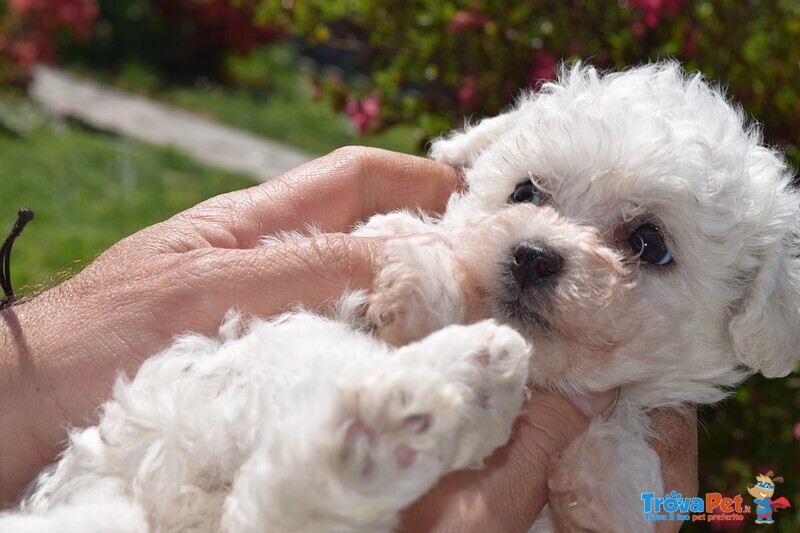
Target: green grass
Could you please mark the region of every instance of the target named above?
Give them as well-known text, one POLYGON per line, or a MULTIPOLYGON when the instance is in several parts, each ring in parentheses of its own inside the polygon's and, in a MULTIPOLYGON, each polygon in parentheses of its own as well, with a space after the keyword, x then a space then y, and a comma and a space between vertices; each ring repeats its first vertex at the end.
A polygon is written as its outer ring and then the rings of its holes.
POLYGON ((315 100, 310 77, 301 60, 291 48, 284 45, 274 45, 258 49, 246 58, 231 57, 227 62, 227 77, 238 89, 200 79, 192 87, 169 82, 145 64, 129 61, 113 72, 104 72, 82 65, 72 65, 72 70, 81 75, 87 76, 202 114, 219 121, 307 151, 312 154, 325 154, 339 147, 354 144, 379 147, 401 152, 421 154, 422 130, 413 126, 401 125, 390 128, 378 135, 360 136, 344 114, 334 111, 327 102, 315 100))
POLYGON ((173 151, 160 149, 67 124, 50 122, 40 117, 20 98, 3 93, 0 98, 5 117, 32 115, 34 119, 21 119, 22 127, 10 126, 22 136, 8 131, 8 120, 3 121, 7 131, 0 134, 0 234, 5 235, 15 220, 17 208, 25 206, 35 211, 35 218, 14 245, 11 264, 12 277, 17 293, 22 286, 36 284, 65 270, 76 271, 116 241, 142 228, 164 219, 214 195, 253 185, 253 181, 244 177, 203 167, 173 151))

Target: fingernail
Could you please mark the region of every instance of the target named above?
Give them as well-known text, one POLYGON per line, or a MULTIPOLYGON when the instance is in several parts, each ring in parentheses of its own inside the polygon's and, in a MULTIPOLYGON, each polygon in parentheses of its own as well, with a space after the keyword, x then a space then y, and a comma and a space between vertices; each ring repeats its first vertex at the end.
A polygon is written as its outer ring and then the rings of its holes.
POLYGON ((572 397, 571 400, 584 414, 591 418, 599 416, 604 419, 608 419, 614 411, 619 398, 620 389, 616 388, 611 390, 584 397, 572 397))

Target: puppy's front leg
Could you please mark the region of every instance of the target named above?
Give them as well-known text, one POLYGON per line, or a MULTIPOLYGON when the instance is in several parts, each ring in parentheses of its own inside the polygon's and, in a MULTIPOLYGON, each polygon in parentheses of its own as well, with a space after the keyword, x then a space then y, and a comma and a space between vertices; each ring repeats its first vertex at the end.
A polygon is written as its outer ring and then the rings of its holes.
POLYGON ((394 345, 403 345, 422 338, 428 334, 445 326, 465 322, 465 306, 458 282, 455 256, 446 240, 442 237, 436 219, 404 211, 374 216, 365 224, 356 229, 355 234, 365 236, 409 235, 408 237, 389 240, 383 245, 377 261, 378 270, 367 308, 367 318, 375 327, 380 338, 394 345))
MULTIPOLYGON (((557 531, 626 532, 642 532, 653 531, 654 523, 645 520, 642 504, 641 493, 652 492, 661 497, 663 491, 659 457, 643 438, 634 435, 617 421, 595 421, 586 433, 571 443, 559 458, 551 464, 549 475, 549 494, 552 517, 557 531)), ((531 531, 550 531, 551 525, 537 522, 531 531)))
POLYGON ((458 281, 457 261, 448 243, 432 233, 407 239, 390 240, 383 246, 378 262, 379 268, 368 303, 367 318, 376 326, 378 337, 394 345, 403 345, 419 339, 432 332, 451 324, 457 324, 466 322, 466 306, 458 281))

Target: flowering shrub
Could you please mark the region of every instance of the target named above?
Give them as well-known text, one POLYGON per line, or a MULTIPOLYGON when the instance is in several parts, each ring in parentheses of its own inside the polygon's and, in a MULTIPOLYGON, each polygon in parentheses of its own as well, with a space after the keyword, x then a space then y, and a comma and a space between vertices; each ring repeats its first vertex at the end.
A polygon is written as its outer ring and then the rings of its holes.
POLYGON ((26 70, 37 62, 51 62, 59 55, 97 67, 118 67, 120 59, 140 61, 156 66, 173 75, 200 73, 214 77, 227 53, 246 54, 256 45, 280 38, 283 33, 274 25, 254 23, 254 1, 208 0, 9 0, 0 14, 0 50, 5 58, 0 61, 0 79, 7 81, 21 81, 26 70))
POLYGON ((280 38, 281 32, 274 25, 254 23, 253 0, 104 0, 99 0, 100 10, 95 37, 86 46, 69 49, 66 53, 71 60, 86 63, 95 69, 99 67, 114 69, 120 67, 120 60, 143 63, 171 78, 193 78, 200 75, 213 78, 220 74, 221 66, 227 54, 247 54, 253 46, 280 38))
POLYGON ((0 16, 0 78, 6 81, 12 81, 20 78, 33 65, 38 62, 50 62, 56 58, 58 41, 68 36, 86 41, 91 35, 93 25, 98 13, 98 6, 95 0, 9 0, 0 16))
POLYGON ((170 27, 184 33, 195 54, 214 54, 224 50, 229 50, 241 54, 247 54, 255 45, 271 41, 281 36, 281 32, 273 25, 254 23, 254 15, 251 2, 222 0, 154 0, 155 4, 162 14, 170 27))
POLYGON ((662 16, 674 17, 678 12, 682 4, 683 0, 628 0, 628 4, 640 10, 642 14, 642 20, 634 23, 634 29, 636 33, 640 35, 644 32, 644 28, 657 28, 661 23, 662 16))
POLYGON ((365 134, 371 132, 375 127, 378 122, 380 113, 380 100, 376 95, 371 95, 359 101, 352 99, 347 101, 345 110, 352 123, 356 126, 361 134, 365 134))
POLYGON ((381 2, 366 0, 259 0, 258 20, 273 22, 317 45, 351 54, 358 50, 372 77, 349 100, 368 94, 379 94, 380 112, 373 129, 404 121, 419 123, 428 137, 459 123, 465 115, 494 115, 513 100, 522 88, 535 88, 541 79, 553 78, 559 60, 587 60, 602 68, 619 68, 663 57, 678 57, 684 64, 728 85, 731 94, 744 103, 748 110, 765 123, 767 136, 798 157, 800 106, 797 99, 800 86, 800 47, 788 45, 800 39, 800 2, 777 0, 625 0, 602 2, 595 0, 516 2, 445 0, 439 2, 389 0, 381 2), (363 31, 342 33, 341 20, 363 31))

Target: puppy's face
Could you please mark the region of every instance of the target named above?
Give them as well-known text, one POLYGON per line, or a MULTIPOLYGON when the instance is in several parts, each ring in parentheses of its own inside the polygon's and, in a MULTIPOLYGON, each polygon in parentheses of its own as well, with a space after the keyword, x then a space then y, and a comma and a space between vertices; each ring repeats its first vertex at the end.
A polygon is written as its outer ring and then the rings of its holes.
POLYGON ((574 69, 542 92, 523 99, 514 110, 433 144, 432 156, 464 167, 469 192, 451 202, 443 223, 464 234, 456 243, 473 298, 482 301, 481 312, 512 324, 535 341, 534 380, 540 385, 583 391, 603 390, 623 383, 639 386, 642 394, 673 400, 713 401, 719 397, 718 386, 729 386, 741 379, 740 364, 769 376, 784 375, 793 369, 800 347, 800 306, 797 259, 798 195, 788 187, 792 176, 781 159, 762 145, 758 131, 745 128, 742 117, 721 95, 698 78, 688 79, 675 64, 664 64, 601 77, 592 69, 574 69))

